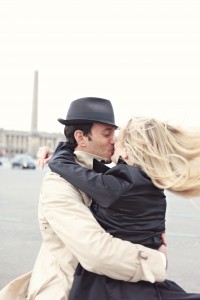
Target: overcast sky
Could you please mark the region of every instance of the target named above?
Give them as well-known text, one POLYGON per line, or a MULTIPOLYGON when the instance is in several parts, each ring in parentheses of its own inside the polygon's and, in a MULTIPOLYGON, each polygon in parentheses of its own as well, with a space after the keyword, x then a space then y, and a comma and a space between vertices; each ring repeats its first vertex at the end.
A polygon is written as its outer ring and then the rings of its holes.
POLYGON ((35 69, 39 71, 39 114, 38 127, 39 131, 56 132, 63 132, 63 126, 57 122, 57 117, 65 117, 70 102, 76 98, 88 96, 97 96, 112 100, 116 115, 116 121, 120 126, 132 115, 151 115, 163 119, 167 119, 180 124, 200 125, 200 113, 198 107, 200 100, 200 0, 194 0, 98 0, 0 0, 0 128, 30 131, 31 122, 31 114, 33 91, 33 78, 35 69))

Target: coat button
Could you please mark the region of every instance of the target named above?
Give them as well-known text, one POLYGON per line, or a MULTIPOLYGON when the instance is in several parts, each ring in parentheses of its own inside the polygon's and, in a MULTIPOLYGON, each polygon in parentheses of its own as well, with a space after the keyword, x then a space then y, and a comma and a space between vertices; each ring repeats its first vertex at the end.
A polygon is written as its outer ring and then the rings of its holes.
POLYGON ((148 254, 142 251, 139 251, 139 255, 141 258, 146 260, 147 258, 148 260, 148 254))

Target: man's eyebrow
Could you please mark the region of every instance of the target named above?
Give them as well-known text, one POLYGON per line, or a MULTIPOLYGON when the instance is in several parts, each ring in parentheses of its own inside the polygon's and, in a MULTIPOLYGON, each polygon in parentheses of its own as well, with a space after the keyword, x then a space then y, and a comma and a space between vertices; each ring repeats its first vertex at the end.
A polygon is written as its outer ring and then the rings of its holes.
POLYGON ((114 129, 115 128, 107 127, 109 128, 105 128, 104 127, 103 132, 106 131, 113 131, 114 129))
POLYGON ((105 128, 103 129, 105 130, 115 130, 115 127, 107 125, 109 126, 105 128))

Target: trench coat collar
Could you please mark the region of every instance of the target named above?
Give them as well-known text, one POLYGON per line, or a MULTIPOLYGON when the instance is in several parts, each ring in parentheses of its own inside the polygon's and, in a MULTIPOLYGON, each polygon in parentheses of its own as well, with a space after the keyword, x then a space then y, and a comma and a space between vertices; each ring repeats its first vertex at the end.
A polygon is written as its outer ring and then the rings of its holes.
POLYGON ((97 156, 93 154, 83 151, 74 151, 75 155, 76 155, 76 159, 79 164, 89 169, 93 169, 93 160, 95 159, 99 161, 105 161, 105 159, 103 157, 97 156))

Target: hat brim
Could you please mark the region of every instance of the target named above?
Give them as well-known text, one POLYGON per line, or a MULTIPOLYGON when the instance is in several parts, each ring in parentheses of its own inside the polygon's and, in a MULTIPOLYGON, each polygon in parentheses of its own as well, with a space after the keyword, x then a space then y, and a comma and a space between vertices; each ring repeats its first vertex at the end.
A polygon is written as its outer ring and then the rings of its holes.
POLYGON ((64 125, 70 125, 83 124, 98 123, 106 124, 111 125, 117 128, 119 127, 117 125, 112 123, 108 121, 108 122, 104 120, 100 120, 96 121, 98 120, 86 119, 88 120, 84 119, 78 119, 68 120, 60 118, 56 120, 59 120, 57 121, 64 125))

